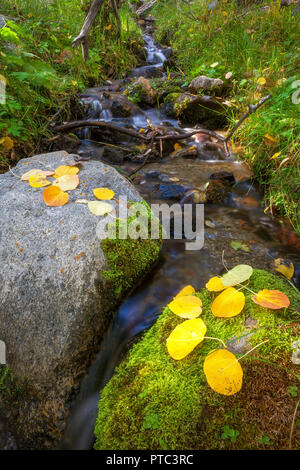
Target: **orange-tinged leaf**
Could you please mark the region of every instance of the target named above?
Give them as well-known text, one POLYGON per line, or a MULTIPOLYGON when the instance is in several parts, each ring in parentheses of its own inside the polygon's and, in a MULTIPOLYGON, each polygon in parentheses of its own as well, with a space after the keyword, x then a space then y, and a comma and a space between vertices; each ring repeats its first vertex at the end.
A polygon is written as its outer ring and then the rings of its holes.
POLYGON ((227 287, 223 285, 222 278, 215 276, 210 279, 206 285, 206 287, 210 292, 213 291, 217 292, 223 290, 227 287))
POLYGON ((210 353, 206 358, 204 362, 204 373, 208 383, 211 388, 218 393, 228 396, 235 394, 241 390, 243 378, 243 370, 235 355, 226 349, 220 349, 210 353))
POLYGON ((174 145, 174 149, 175 151, 183 149, 182 148, 182 147, 179 143, 175 143, 174 145))
POLYGON ((285 294, 278 290, 273 290, 263 289, 256 294, 251 296, 252 300, 257 304, 263 307, 271 309, 279 309, 287 307, 291 304, 290 303, 289 299, 285 294))
POLYGON ((109 200, 113 198, 115 194, 113 190, 106 188, 96 188, 92 190, 97 199, 104 200, 109 200))
POLYGON ((76 188, 79 184, 79 178, 77 174, 67 174, 57 178, 55 182, 55 186, 58 186, 62 191, 66 191, 76 189, 76 188))
POLYGON ((35 188, 39 188, 47 186, 51 184, 51 182, 47 180, 44 176, 45 175, 39 175, 35 176, 29 176, 29 183, 31 187, 35 188))
POLYGON ((43 193, 43 199, 47 206, 56 207, 61 206, 67 203, 69 199, 68 193, 62 191, 59 187, 52 185, 44 190, 43 193))
POLYGON ((294 273, 294 267, 293 263, 287 260, 281 258, 277 258, 273 263, 274 269, 282 274, 288 279, 290 280, 293 277, 294 273))
POLYGON ((0 140, 0 146, 4 147, 5 150, 11 150, 13 148, 14 144, 13 140, 9 137, 2 137, 0 140))
POLYGON ((202 301, 198 297, 190 295, 185 296, 176 298, 170 303, 168 305, 172 312, 180 317, 189 319, 198 317, 202 312, 202 301))
POLYGON ((216 297, 212 304, 211 308, 212 312, 215 317, 222 317, 224 318, 233 317, 239 314, 243 310, 245 303, 245 297, 243 293, 239 291, 232 287, 229 287, 224 291, 216 297))
POLYGON ((190 285, 187 285, 173 298, 176 299, 180 297, 187 296, 195 293, 195 289, 190 285))
POLYGON ((28 181, 31 176, 41 176, 45 178, 45 177, 53 175, 54 172, 52 171, 43 170, 39 169, 31 169, 22 175, 21 178, 22 181, 28 181))
POLYGON ((71 175, 76 174, 79 172, 79 168, 75 166, 62 165, 57 168, 56 169, 54 174, 53 175, 54 178, 57 178, 66 175, 71 175))
POLYGON ((207 330, 205 323, 200 319, 191 319, 183 322, 178 325, 171 333, 167 340, 167 348, 169 353, 173 359, 179 360, 185 357, 202 341, 207 330))

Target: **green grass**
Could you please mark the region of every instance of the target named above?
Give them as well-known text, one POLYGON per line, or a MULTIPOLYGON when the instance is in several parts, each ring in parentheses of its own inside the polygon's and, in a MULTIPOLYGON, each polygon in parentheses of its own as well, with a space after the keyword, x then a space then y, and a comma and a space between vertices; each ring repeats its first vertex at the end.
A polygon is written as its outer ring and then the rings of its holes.
MULTIPOLYGON (((67 121, 71 116, 76 117, 80 110, 76 106, 78 93, 85 87, 99 85, 108 77, 113 78, 121 77, 137 64, 136 54, 141 48, 141 34, 132 17, 126 4, 121 9, 122 28, 120 37, 118 36, 116 22, 106 3, 104 14, 99 16, 90 36, 90 56, 87 62, 83 62, 80 47, 73 49, 71 45, 72 40, 78 35, 86 14, 80 7, 80 0, 58 0, 47 3, 41 0, 17 0, 13 2, 9 0, 2 0, 0 13, 12 18, 7 27, 0 29, 0 73, 7 80, 6 105, 0 104, 0 137, 9 136, 14 140, 15 150, 18 156, 29 155, 40 147, 43 138, 51 136, 51 132, 46 128, 49 118, 61 108, 60 118, 67 121)), ((0 170, 6 169, 10 161, 10 152, 6 152, 3 146, 0 150, 0 170)))
POLYGON ((232 71, 232 76, 229 80, 232 88, 228 99, 232 104, 231 111, 231 126, 247 109, 248 104, 255 104, 260 97, 271 93, 274 97, 255 114, 250 117, 234 136, 235 141, 245 149, 240 156, 249 162, 254 171, 254 175, 264 191, 267 205, 272 213, 288 218, 296 230, 300 232, 299 206, 300 118, 300 104, 293 104, 292 95, 300 86, 293 88, 293 83, 300 79, 300 50, 299 46, 300 24, 300 15, 292 16, 292 8, 280 8, 280 1, 270 2, 270 11, 261 11, 264 1, 257 5, 253 4, 244 9, 236 7, 236 2, 220 1, 217 9, 210 14, 205 1, 194 2, 190 7, 195 19, 188 17, 189 11, 182 1, 180 5, 181 13, 177 8, 174 0, 156 3, 151 13, 157 20, 156 37, 158 41, 172 46, 177 55, 177 68, 190 82, 196 75, 206 75, 211 77, 225 79, 225 74, 232 71), (261 86, 256 82, 261 77, 265 78, 266 84, 261 86), (275 141, 265 138, 266 134, 271 136, 275 141), (272 159, 272 156, 280 152, 278 156, 272 159))

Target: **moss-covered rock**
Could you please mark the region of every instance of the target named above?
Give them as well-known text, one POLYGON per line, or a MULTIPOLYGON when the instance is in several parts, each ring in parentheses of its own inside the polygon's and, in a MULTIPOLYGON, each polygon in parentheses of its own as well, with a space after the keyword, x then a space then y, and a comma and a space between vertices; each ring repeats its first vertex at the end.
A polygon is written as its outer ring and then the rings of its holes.
MULTIPOLYGON (((215 340, 205 339, 191 354, 181 361, 175 361, 167 353, 166 340, 173 328, 183 321, 166 307, 154 325, 132 349, 117 369, 114 375, 102 393, 99 405, 99 413, 95 429, 96 439, 95 449, 190 449, 235 448, 239 449, 256 448, 283 448, 288 445, 291 420, 297 399, 289 394, 289 386, 295 386, 299 380, 299 372, 291 361, 292 351, 291 343, 299 336, 299 316, 296 309, 297 293, 282 277, 255 269, 247 287, 255 291, 265 288, 281 290, 289 296, 291 303, 290 308, 275 311, 263 308, 251 301, 251 293, 245 289, 246 305, 242 313, 236 317, 225 319, 213 317, 210 307, 215 295, 204 289, 197 294, 203 301, 202 317, 207 326, 207 336, 218 337, 227 343, 227 347, 239 337, 249 333, 249 324, 252 329, 249 341, 252 347, 268 339, 267 343, 262 344, 257 350, 241 360, 244 373, 243 389, 237 394, 228 398, 218 394, 208 387, 203 371, 203 362, 208 352, 220 346, 215 340), (239 432, 236 442, 226 437, 225 425, 239 432)), ((295 434, 293 443, 295 447, 299 438, 295 434)))

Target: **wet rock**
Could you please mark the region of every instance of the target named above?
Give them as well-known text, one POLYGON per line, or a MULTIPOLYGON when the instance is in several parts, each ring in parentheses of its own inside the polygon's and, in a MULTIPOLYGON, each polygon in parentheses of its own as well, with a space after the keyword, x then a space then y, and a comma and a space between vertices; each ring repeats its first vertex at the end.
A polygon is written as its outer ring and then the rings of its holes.
POLYGON ((226 107, 223 103, 212 97, 208 96, 198 96, 187 93, 172 93, 167 96, 164 102, 164 106, 166 114, 171 117, 176 117, 181 119, 185 122, 188 122, 194 124, 204 123, 212 128, 216 128, 225 124, 227 120, 226 117, 226 107))
POLYGON ((219 79, 210 78, 203 75, 197 77, 192 80, 188 88, 193 93, 197 93, 200 91, 213 91, 216 93, 220 92, 224 84, 223 80, 219 79))
POLYGON ((153 88, 149 80, 143 77, 141 77, 133 83, 130 87, 129 92, 129 96, 134 97, 136 101, 142 104, 153 105, 156 103, 157 97, 157 93, 153 88))
MULTIPOLYGON (((42 190, 32 188, 25 182, 21 182, 10 172, 0 175, 1 232, 0 245, 1 272, 0 279, 0 337, 6 344, 7 362, 15 375, 21 379, 26 376, 31 389, 31 398, 24 416, 28 434, 37 432, 34 425, 38 422, 51 421, 48 429, 55 427, 56 438, 64 424, 60 423, 58 431, 53 424, 60 422, 66 400, 76 380, 85 370, 92 354, 110 318, 113 308, 128 288, 128 282, 132 285, 134 281, 126 276, 126 284, 122 285, 122 276, 119 290, 115 292, 110 281, 105 278, 103 271, 109 269, 101 240, 96 231, 99 218, 91 213, 86 206, 74 202, 82 198, 93 199, 93 188, 105 186, 113 189, 118 197, 125 194, 131 201, 140 201, 141 197, 131 184, 113 168, 98 161, 81 162, 79 177, 81 183, 76 190, 69 192, 69 203, 61 207, 47 207, 43 201, 42 190)), ((19 176, 33 168, 55 168, 67 162, 72 156, 64 152, 55 152, 21 160, 14 169, 14 174, 19 176)), ((136 281, 147 271, 154 260, 145 243, 145 251, 136 272, 136 281)), ((46 424, 43 432, 48 433, 46 424)))
POLYGON ((52 138, 51 144, 49 150, 53 151, 62 150, 63 150, 69 153, 77 153, 78 150, 81 144, 80 140, 76 135, 72 134, 64 134, 57 136, 53 139, 52 138))
POLYGON ((120 117, 129 117, 131 114, 132 110, 132 106, 126 99, 118 98, 119 99, 114 99, 111 104, 111 110, 112 116, 117 118, 120 117))
POLYGON ((161 77, 163 74, 163 65, 159 65, 155 64, 157 65, 148 65, 133 69, 130 75, 130 77, 134 77, 133 78, 137 77, 154 78, 161 77))

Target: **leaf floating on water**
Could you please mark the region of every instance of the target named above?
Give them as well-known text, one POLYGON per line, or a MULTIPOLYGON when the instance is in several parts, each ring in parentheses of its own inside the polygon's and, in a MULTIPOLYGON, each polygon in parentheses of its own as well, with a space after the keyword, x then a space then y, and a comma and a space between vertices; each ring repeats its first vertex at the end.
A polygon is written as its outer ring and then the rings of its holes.
POLYGON ((91 213, 98 216, 102 216, 109 213, 113 210, 113 206, 111 204, 102 202, 100 201, 90 201, 92 202, 88 202, 88 207, 91 213))
POLYGON ((174 300, 180 297, 187 296, 195 293, 195 289, 190 285, 188 285, 182 289, 174 298, 174 300))
POLYGON ((115 194, 113 190, 106 188, 96 188, 92 190, 97 199, 104 200, 109 200, 113 198, 115 194))
POLYGON ((216 298, 213 302, 211 308, 212 312, 215 317, 219 317, 226 318, 233 317, 237 315, 243 310, 245 303, 245 297, 243 293, 239 291, 232 287, 229 287, 224 291, 220 294, 216 298))
POLYGON ((168 306, 173 313, 183 318, 190 319, 198 317, 202 312, 202 301, 198 297, 190 295, 178 297, 168 304, 168 306))
POLYGON ((274 269, 282 274, 288 279, 290 280, 293 277, 294 273, 294 267, 293 263, 287 260, 281 258, 277 258, 273 263, 274 269))
POLYGON ((78 173, 79 172, 79 168, 75 166, 62 165, 57 168, 56 169, 54 174, 53 175, 54 178, 58 178, 65 175, 73 175, 78 173))
POLYGON ((246 252, 250 252, 250 250, 249 246, 239 241, 232 241, 230 245, 236 251, 241 250, 246 252))
POLYGON ((172 358, 178 360, 182 359, 188 355, 203 339, 206 333, 207 329, 205 323, 200 319, 191 319, 185 321, 177 326, 171 333, 167 340, 167 347, 168 351, 172 358))
POLYGON ((38 169, 31 169, 22 175, 21 178, 22 181, 29 181, 29 178, 32 176, 40 176, 44 177, 51 176, 54 174, 54 171, 49 171, 38 169))
POLYGON ((79 184, 79 178, 77 174, 67 174, 62 176, 61 176, 56 179, 55 184, 57 186, 63 191, 67 191, 76 189, 79 184))
POLYGON ((64 205, 68 202, 69 198, 68 193, 62 191, 59 187, 52 185, 44 190, 43 195, 44 202, 45 202, 47 206, 56 207, 58 207, 64 205))
POLYGON ((251 296, 252 300, 257 304, 263 307, 271 309, 279 309, 289 307, 290 303, 289 298, 285 294, 278 290, 273 290, 263 289, 256 294, 251 296))
POLYGON ((216 277, 212 277, 206 284, 206 288, 211 292, 212 291, 218 292, 223 290, 227 287, 223 285, 222 278, 217 276, 214 276, 216 277))
POLYGON ((47 180, 44 176, 45 175, 38 175, 36 176, 29 176, 29 183, 31 187, 35 188, 39 188, 51 185, 51 182, 47 180))
POLYGON ((251 276, 253 272, 253 268, 251 266, 247 265, 237 265, 232 269, 222 276, 222 281, 225 287, 226 286, 232 286, 245 281, 249 279, 251 276))
POLYGON ((243 370, 235 355, 226 349, 220 349, 210 353, 206 358, 204 362, 204 373, 208 383, 211 388, 218 393, 228 396, 235 394, 241 390, 243 379, 243 370))

